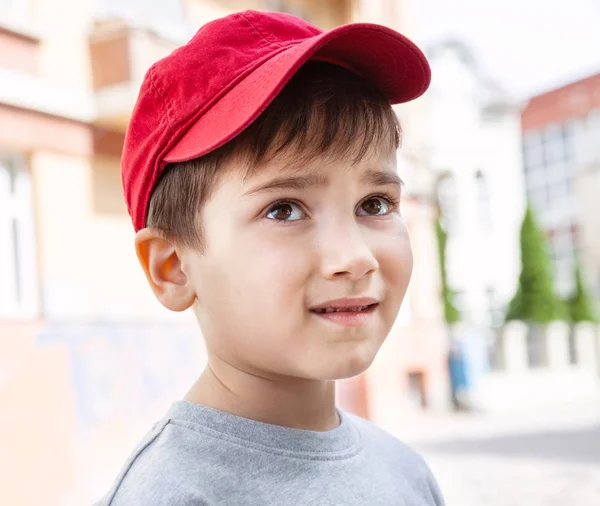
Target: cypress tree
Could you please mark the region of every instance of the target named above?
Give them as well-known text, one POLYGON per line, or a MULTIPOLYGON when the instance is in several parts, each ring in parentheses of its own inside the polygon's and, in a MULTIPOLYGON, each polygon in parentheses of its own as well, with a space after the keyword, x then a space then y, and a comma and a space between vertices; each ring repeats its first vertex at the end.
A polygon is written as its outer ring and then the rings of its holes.
POLYGON ((554 292, 552 269, 547 249, 546 240, 535 219, 532 209, 528 205, 523 221, 520 234, 521 246, 521 257, 522 265, 517 292, 510 303, 507 311, 506 320, 520 320, 543 324, 556 320, 567 319, 568 315, 565 305, 554 292))
POLYGON ((453 304, 454 293, 450 288, 447 281, 446 260, 446 252, 447 234, 443 228, 439 216, 436 222, 436 229, 439 257, 441 278, 442 290, 442 297, 444 308, 444 316, 445 320, 448 324, 457 323, 460 319, 460 313, 453 304))
POLYGON ((586 288, 583 283, 581 273, 581 269, 579 261, 576 259, 574 268, 575 290, 574 294, 568 301, 568 306, 572 323, 585 322, 597 322, 597 318, 593 307, 593 303, 586 288))

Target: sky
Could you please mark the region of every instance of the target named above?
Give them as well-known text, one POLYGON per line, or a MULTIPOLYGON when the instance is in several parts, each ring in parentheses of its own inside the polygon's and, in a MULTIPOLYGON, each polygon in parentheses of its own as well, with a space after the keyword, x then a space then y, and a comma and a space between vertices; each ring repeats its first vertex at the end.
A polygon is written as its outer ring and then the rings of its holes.
POLYGON ((480 66, 486 74, 495 79, 506 89, 518 98, 525 98, 600 71, 600 0, 504 0, 500 2, 485 0, 404 0, 411 2, 414 35, 422 46, 449 36, 460 38, 471 47, 480 66))

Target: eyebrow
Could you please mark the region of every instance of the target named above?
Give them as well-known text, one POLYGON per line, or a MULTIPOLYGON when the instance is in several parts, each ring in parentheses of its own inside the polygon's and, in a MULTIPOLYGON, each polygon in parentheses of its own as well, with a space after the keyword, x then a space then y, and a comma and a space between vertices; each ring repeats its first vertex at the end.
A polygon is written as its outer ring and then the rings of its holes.
POLYGON ((362 175, 361 180, 364 184, 369 184, 375 186, 396 186, 400 188, 404 186, 404 182, 396 172, 382 171, 367 171, 362 175))
POLYGON ((311 174, 310 175, 302 176, 282 177, 276 178, 254 187, 245 193, 244 195, 252 195, 264 192, 280 190, 303 190, 310 187, 319 186, 324 186, 328 183, 328 179, 325 175, 311 174))
MULTIPOLYGON (((316 186, 324 186, 328 184, 328 179, 325 175, 311 174, 303 176, 281 177, 276 178, 256 186, 244 193, 244 197, 270 191, 287 190, 294 190, 299 191, 316 186)), ((393 186, 402 187, 404 183, 397 173, 384 171, 368 171, 361 176, 361 183, 377 186, 393 186)))

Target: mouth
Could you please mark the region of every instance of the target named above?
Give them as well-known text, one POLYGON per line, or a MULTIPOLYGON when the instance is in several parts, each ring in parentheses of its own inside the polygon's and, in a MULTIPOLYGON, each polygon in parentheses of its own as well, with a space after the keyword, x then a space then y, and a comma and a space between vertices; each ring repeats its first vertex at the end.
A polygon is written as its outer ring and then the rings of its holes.
POLYGON ((377 300, 369 298, 363 298, 359 299, 342 299, 331 301, 310 309, 311 312, 320 318, 344 327, 359 327, 368 323, 372 318, 374 313, 379 305, 377 300))
POLYGON ((373 309, 378 305, 376 302, 372 304, 354 307, 338 308, 329 307, 323 308, 317 308, 310 310, 317 314, 324 314, 345 312, 346 313, 359 313, 366 312, 373 309))

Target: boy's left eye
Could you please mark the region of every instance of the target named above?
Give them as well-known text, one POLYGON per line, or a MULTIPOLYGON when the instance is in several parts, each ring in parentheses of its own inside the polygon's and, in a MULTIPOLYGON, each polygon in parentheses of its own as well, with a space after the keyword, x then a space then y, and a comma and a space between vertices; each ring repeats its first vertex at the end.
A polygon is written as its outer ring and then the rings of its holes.
POLYGON ((385 199, 381 197, 370 197, 361 203, 357 211, 357 215, 362 216, 377 216, 386 215, 391 212, 391 204, 385 199))
POLYGON ((292 202, 281 202, 272 206, 267 213, 267 218, 278 221, 297 221, 305 218, 305 214, 301 207, 297 204, 292 202))

